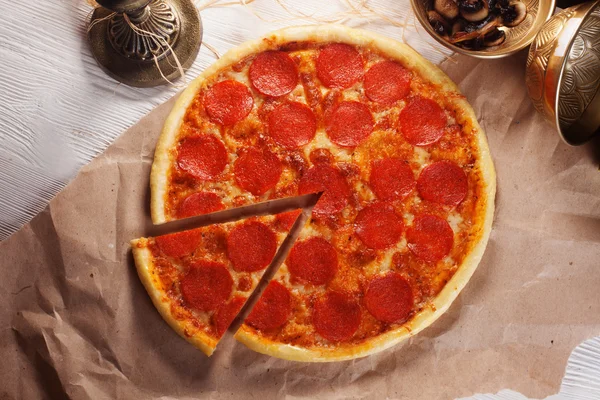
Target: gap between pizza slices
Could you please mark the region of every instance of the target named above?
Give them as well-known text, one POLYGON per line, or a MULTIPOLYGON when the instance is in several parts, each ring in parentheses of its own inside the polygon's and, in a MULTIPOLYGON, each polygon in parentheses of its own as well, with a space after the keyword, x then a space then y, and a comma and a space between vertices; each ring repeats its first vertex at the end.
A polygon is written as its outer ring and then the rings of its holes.
MULTIPOLYGON (((151 177, 151 211, 154 224, 303 194, 323 192, 292 248, 234 337, 255 351, 298 361, 331 361, 355 358, 383 350, 420 331, 444 313, 472 275, 483 254, 491 228, 494 206, 495 174, 486 139, 470 106, 449 78, 406 45, 369 32, 332 25, 288 28, 233 49, 201 74, 181 95, 166 123, 157 146, 151 177)), ((282 229, 277 219, 293 217, 259 216, 246 220, 203 228, 224 231, 219 245, 199 241, 183 255, 173 258, 154 238, 132 241, 138 272, 159 311, 175 330, 210 356, 221 334, 251 293, 294 221, 282 229), (262 224, 266 229, 232 239, 230 233, 248 224, 262 224), (275 232, 267 253, 262 235, 275 232), (181 329, 181 322, 191 315, 195 321, 181 329), (240 293, 239 280, 252 280, 240 293), (226 307, 227 318, 220 318, 220 308, 226 307), (222 268, 228 269, 232 278, 225 278, 222 268), (219 276, 213 263, 222 263, 219 276)), ((187 240, 172 235, 173 248, 180 249, 187 240)))
POLYGON ((177 333, 208 355, 212 355, 217 344, 256 288, 302 211, 293 210, 273 215, 255 216, 231 222, 211 225, 156 237, 136 239, 131 242, 132 249, 139 277, 161 315, 177 333))

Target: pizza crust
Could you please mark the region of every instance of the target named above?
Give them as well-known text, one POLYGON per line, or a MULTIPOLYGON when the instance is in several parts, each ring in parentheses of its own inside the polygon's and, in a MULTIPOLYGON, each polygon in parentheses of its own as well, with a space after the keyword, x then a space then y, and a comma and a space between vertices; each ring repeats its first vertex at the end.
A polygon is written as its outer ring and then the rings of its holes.
MULTIPOLYGON (((330 349, 318 348, 308 349, 273 342, 258 335, 250 327, 242 326, 235 335, 236 339, 255 351, 288 360, 321 362, 346 360, 365 356, 384 350, 416 334, 433 323, 447 310, 472 276, 483 255, 490 234, 494 211, 494 201, 496 186, 496 176, 485 134, 477 122, 474 112, 457 87, 438 67, 428 61, 407 45, 375 33, 348 28, 340 25, 292 27, 273 32, 262 38, 245 43, 231 50, 196 78, 180 96, 166 122, 157 145, 151 176, 151 211, 153 223, 159 224, 167 221, 164 211, 169 169, 172 155, 170 151, 176 144, 177 135, 187 109, 205 80, 224 68, 248 56, 270 49, 276 48, 281 44, 295 41, 338 42, 377 49, 386 56, 399 61, 428 81, 439 86, 440 91, 449 94, 452 104, 463 112, 463 117, 471 123, 473 134, 477 135, 480 155, 478 162, 483 180, 482 187, 485 197, 480 200, 484 203, 481 213, 483 220, 479 226, 479 238, 456 272, 429 306, 401 327, 370 339, 359 345, 341 345, 330 349)), ((169 311, 160 300, 160 294, 153 289, 146 266, 149 261, 141 248, 136 251, 134 246, 134 256, 142 261, 143 268, 138 267, 138 272, 155 304, 167 322, 181 335, 208 354, 200 340, 196 342, 182 334, 182 328, 170 315, 169 311)))
POLYGON ((171 312, 171 302, 164 293, 166 292, 159 279, 153 277, 152 271, 155 267, 151 251, 147 247, 147 239, 143 238, 130 241, 138 275, 156 308, 165 321, 182 337, 200 350, 208 356, 211 356, 215 349, 218 341, 214 338, 197 329, 184 321, 176 319, 171 312), (185 332, 196 332, 191 336, 185 332))

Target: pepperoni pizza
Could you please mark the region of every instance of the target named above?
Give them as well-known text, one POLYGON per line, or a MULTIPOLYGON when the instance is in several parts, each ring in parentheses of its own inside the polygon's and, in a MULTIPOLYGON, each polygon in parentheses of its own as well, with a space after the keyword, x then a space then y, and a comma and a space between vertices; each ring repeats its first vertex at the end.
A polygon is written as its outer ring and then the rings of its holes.
POLYGON ((164 318, 178 334, 210 356, 224 333, 242 308, 249 296, 254 290, 301 211, 297 210, 270 216, 260 216, 234 222, 213 225, 186 231, 156 237, 136 239, 131 242, 132 249, 139 276, 154 304, 164 318))
MULTIPOLYGON (((355 358, 385 349, 427 327, 448 308, 479 264, 489 235, 494 210, 495 174, 486 139, 469 104, 448 77, 406 45, 372 33, 338 26, 287 28, 230 51, 194 81, 180 97, 166 123, 157 147, 151 175, 151 216, 156 223, 277 199, 312 193, 322 193, 288 255, 235 337, 256 351, 288 359, 307 361, 328 361, 355 358)), ((144 268, 145 260, 137 258, 138 268, 144 268)), ((251 256, 252 248, 239 244, 251 256)), ((213 290, 209 285, 194 290, 213 290)), ((191 303, 186 308, 199 310, 191 303)))

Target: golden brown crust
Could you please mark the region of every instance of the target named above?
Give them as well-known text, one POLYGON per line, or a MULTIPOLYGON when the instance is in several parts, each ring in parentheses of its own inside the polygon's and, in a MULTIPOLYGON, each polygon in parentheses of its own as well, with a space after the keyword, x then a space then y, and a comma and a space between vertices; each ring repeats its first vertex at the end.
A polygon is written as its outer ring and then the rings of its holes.
POLYGON ((134 239, 130 242, 138 275, 156 308, 164 319, 179 335, 199 349, 208 356, 211 356, 217 344, 217 340, 192 326, 187 326, 191 323, 176 319, 171 312, 171 301, 165 293, 165 289, 162 285, 160 279, 153 277, 152 271, 154 267, 153 257, 151 252, 147 246, 147 238, 134 239), (190 336, 185 332, 196 332, 190 336))
MULTIPOLYGON (((478 238, 458 269, 439 294, 431 301, 430 306, 420 312, 403 326, 367 340, 359 345, 340 346, 329 349, 319 348, 309 349, 273 342, 260 336, 251 328, 244 326, 236 333, 236 339, 256 351, 281 358, 300 361, 335 361, 361 357, 384 350, 417 333, 431 324, 446 311, 473 274, 483 255, 490 233, 494 210, 494 200, 496 183, 495 172, 484 132, 479 125, 472 109, 453 82, 437 67, 423 58, 410 47, 375 33, 347 28, 339 25, 293 27, 274 32, 263 38, 243 44, 227 53, 192 82, 179 98, 165 125, 157 146, 151 177, 151 187, 152 199, 151 210, 153 223, 165 223, 165 198, 167 191, 168 172, 171 163, 169 150, 176 144, 176 137, 186 111, 204 80, 223 68, 235 63, 244 57, 294 41, 339 42, 376 49, 385 56, 400 61, 408 68, 416 72, 424 79, 438 86, 440 93, 446 94, 472 125, 473 134, 478 137, 479 151, 478 166, 483 178, 481 220, 478 238)), ((148 290, 159 310, 172 327, 181 333, 181 328, 163 313, 152 293, 148 290)), ((140 277, 148 289, 141 272, 140 277)))

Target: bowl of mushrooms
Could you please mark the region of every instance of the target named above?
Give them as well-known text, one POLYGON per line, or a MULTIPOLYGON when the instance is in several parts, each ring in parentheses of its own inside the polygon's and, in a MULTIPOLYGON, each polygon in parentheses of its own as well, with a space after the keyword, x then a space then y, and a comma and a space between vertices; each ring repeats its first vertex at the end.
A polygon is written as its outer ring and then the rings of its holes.
POLYGON ((453 51, 479 58, 498 58, 508 56, 525 48, 531 43, 542 26, 552 15, 555 8, 555 0, 410 0, 417 18, 430 35, 446 47, 453 51))

